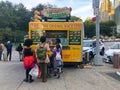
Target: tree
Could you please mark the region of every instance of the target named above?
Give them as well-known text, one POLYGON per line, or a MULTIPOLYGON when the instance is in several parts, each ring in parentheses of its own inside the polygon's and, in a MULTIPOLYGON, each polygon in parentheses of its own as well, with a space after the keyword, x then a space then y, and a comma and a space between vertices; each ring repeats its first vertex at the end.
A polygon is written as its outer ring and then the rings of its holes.
POLYGON ((21 4, 15 6, 15 17, 17 18, 15 22, 16 22, 17 25, 16 30, 19 30, 27 32, 28 30, 28 24, 30 20, 30 11, 29 11, 25 8, 23 4, 19 3, 21 4))
POLYGON ((92 20, 86 20, 84 23, 84 28, 85 32, 84 30, 85 34, 85 37, 89 38, 93 38, 91 37, 96 36, 95 25, 94 21, 93 23, 92 20))
MULTIPOLYGON (((22 36, 24 36, 24 32, 25 34, 25 32, 28 32, 28 23, 30 20, 30 11, 25 8, 23 4, 21 4, 21 3, 17 5, 18 4, 14 5, 10 2, 6 1, 7 2, 1 1, 0 4, 0 33, 1 31, 0 36, 1 34, 0 39, 0 40, 5 41, 9 39, 9 40, 14 41, 14 39, 15 35, 19 36, 22 32, 22 35, 23 34, 22 36), (20 31, 19 33, 15 31, 20 31)), ((23 38, 23 37, 19 37, 19 38, 23 38)))
MULTIPOLYGON (((109 37, 113 35, 113 28, 111 27, 116 27, 116 25, 114 21, 104 21, 100 22, 100 35, 103 36, 109 36, 109 37)), ((96 36, 96 26, 95 28, 96 24, 94 21, 93 23, 91 19, 89 19, 84 22, 85 36, 89 38, 93 38, 91 37, 96 36)), ((115 37, 117 34, 117 33, 115 30, 114 33, 115 37)))
MULTIPOLYGON (((106 35, 110 37, 111 36, 113 35, 113 28, 111 27, 116 27, 116 23, 113 21, 104 21, 100 22, 100 31, 101 35, 106 36, 106 35)), ((117 34, 117 31, 114 31, 115 35, 117 34)))
POLYGON ((79 18, 82 22, 82 18, 81 20, 80 18, 75 16, 71 16, 71 21, 73 22, 78 20, 79 18))

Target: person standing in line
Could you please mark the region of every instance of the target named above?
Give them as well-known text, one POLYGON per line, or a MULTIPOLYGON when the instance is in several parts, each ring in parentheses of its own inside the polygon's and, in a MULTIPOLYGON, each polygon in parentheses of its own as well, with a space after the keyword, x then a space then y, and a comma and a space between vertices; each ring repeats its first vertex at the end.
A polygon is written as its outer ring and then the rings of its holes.
POLYGON ((35 66, 36 60, 35 50, 34 50, 30 47, 33 43, 34 42, 30 39, 26 39, 24 43, 25 48, 24 46, 22 53, 23 51, 23 54, 24 58, 23 56, 24 67, 26 71, 26 78, 23 80, 26 82, 30 82, 30 83, 34 81, 35 80, 33 80, 31 75, 29 75, 30 70, 35 66))
POLYGON ((61 50, 62 48, 62 46, 61 41, 58 37, 56 40, 56 45, 58 45, 59 43, 61 50))
POLYGON ((54 61, 54 71, 56 77, 56 74, 59 79, 60 77, 60 76, 62 65, 62 51, 60 45, 58 45, 60 44, 56 45, 56 49, 53 51, 54 61))
MULTIPOLYGON (((56 46, 59 45, 60 45, 61 51, 62 53, 62 46, 60 38, 56 38, 56 46)), ((61 71, 63 74, 63 66, 64 64, 62 59, 61 65, 62 63, 61 67, 61 71)), ((55 46, 53 51, 57 49, 55 46)))
POLYGON ((12 43, 9 41, 7 41, 7 44, 5 46, 7 50, 7 59, 8 57, 9 55, 9 61, 11 61, 12 49, 12 43))
POLYGON ((6 50, 4 44, 5 43, 1 43, 2 47, 2 53, 4 62, 6 59, 7 61, 7 55, 6 50))
POLYGON ((0 62, 2 58, 3 47, 1 41, 0 42, 0 62))
POLYGON ((47 81, 47 65, 50 61, 48 55, 47 55, 47 51, 50 51, 50 48, 48 43, 46 43, 46 37, 45 36, 41 36, 41 38, 40 38, 40 43, 37 45, 37 47, 36 47, 36 53, 37 53, 37 62, 40 69, 41 71, 42 82, 46 82, 47 81), (41 48, 41 50, 40 49, 41 48), (40 50, 40 51, 39 50, 40 50), (41 51, 41 52, 40 52, 41 51), (44 57, 44 58, 43 57, 44 57), (41 59, 40 59, 41 58, 41 59))
POLYGON ((19 44, 19 45, 16 49, 18 52, 19 54, 19 58, 21 62, 23 58, 22 56, 22 52, 23 48, 21 44, 19 44))

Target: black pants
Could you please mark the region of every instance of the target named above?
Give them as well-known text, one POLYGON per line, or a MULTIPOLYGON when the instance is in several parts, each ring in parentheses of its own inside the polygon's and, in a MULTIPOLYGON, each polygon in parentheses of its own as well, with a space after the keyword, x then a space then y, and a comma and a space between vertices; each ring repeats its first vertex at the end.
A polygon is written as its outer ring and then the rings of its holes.
POLYGON ((26 71, 26 80, 32 80, 32 76, 30 75, 29 74, 29 73, 32 68, 28 69, 26 71))
POLYGON ((11 54, 12 54, 12 51, 7 51, 7 58, 9 56, 9 60, 11 61, 11 54), (10 56, 9 56, 10 55, 10 56))

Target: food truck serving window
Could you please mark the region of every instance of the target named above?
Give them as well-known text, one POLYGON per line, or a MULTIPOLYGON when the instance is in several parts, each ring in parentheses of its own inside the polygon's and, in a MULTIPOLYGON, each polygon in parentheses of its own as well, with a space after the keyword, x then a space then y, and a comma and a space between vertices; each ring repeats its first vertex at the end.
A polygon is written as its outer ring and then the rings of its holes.
POLYGON ((65 29, 64 31, 62 30, 55 31, 51 30, 47 31, 46 29, 46 35, 47 41, 52 42, 50 43, 54 45, 55 43, 55 39, 58 38, 61 40, 61 44, 64 45, 68 45, 67 35, 67 31, 65 29))

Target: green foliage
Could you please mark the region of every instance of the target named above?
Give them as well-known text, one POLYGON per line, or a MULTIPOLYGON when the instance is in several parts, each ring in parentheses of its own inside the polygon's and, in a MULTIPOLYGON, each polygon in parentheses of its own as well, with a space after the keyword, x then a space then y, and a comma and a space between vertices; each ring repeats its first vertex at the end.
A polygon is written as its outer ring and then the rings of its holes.
POLYGON ((79 17, 73 16, 71 16, 71 21, 73 22, 78 20, 79 19, 82 21, 79 17))
POLYGON ((18 40, 18 42, 21 37, 21 39, 23 38, 25 34, 23 34, 29 31, 28 30, 28 23, 30 20, 30 12, 25 8, 23 4, 14 5, 10 2, 6 1, 7 2, 1 1, 0 4, 0 40, 4 41, 4 42, 8 40, 10 40, 14 42, 18 40), (21 33, 22 31, 23 33, 21 33), (19 31, 21 32, 18 32, 19 31), (22 34, 24 35, 21 35, 22 34))
POLYGON ((17 30, 13 32, 11 29, 12 28, 0 28, 0 33, 1 31, 0 36, 0 41, 1 39, 4 43, 5 42, 9 40, 13 42, 20 42, 21 38, 22 40, 23 38, 26 33, 23 31, 17 30))
MULTIPOLYGON (((114 31, 113 33, 113 27, 116 27, 116 25, 114 21, 104 21, 100 22, 100 35, 105 36, 109 36, 109 37, 113 35, 114 32, 115 37, 117 35, 117 31, 114 31)), ((85 33, 85 37, 92 38, 94 36, 96 36, 96 23, 92 22, 92 20, 86 20, 84 23, 85 33)))
MULTIPOLYGON (((104 21, 100 22, 100 31, 101 35, 105 36, 109 36, 109 37, 113 35, 113 27, 116 27, 116 23, 113 21, 104 21)), ((117 32, 118 31, 114 31, 115 35, 117 32)))
POLYGON ((2 1, 0 4, 0 22, 1 20, 0 24, 0 28, 8 27, 12 29, 12 31, 17 30, 27 30, 28 27, 28 26, 26 23, 30 22, 28 21, 30 20, 26 20, 28 16, 29 19, 29 14, 27 13, 29 13, 27 9, 22 5, 24 4, 14 5, 10 2, 7 1, 5 2, 2 1), (27 25, 27 27, 25 26, 26 25, 27 25))
POLYGON ((91 38, 96 35, 95 27, 95 23, 93 22, 91 21, 93 20, 86 20, 84 23, 84 28, 85 32, 84 30, 85 33, 85 37, 90 38, 91 38))

